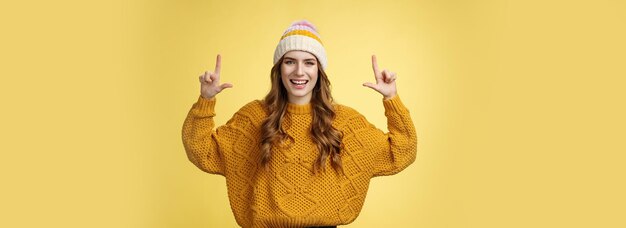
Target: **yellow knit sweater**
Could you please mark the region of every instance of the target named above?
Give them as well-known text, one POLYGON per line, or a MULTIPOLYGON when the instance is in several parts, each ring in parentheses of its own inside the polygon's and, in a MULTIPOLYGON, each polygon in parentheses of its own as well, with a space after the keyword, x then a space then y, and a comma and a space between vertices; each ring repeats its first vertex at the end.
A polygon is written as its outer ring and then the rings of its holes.
POLYGON ((417 140, 416 132, 408 111, 397 95, 391 99, 383 101, 389 132, 385 133, 367 121, 364 116, 346 106, 335 104, 336 117, 332 125, 343 133, 344 148, 340 153, 345 174, 336 173, 330 166, 330 159, 326 159, 326 171, 317 174, 313 173, 313 163, 319 154, 309 134, 311 122, 311 105, 299 105, 289 104, 283 125, 286 131, 295 141, 289 146, 274 146, 268 170, 260 168, 260 149, 261 124, 267 115, 262 102, 258 100, 249 103, 243 107, 224 125, 214 130, 215 99, 210 100, 199 97, 189 112, 182 129, 182 139, 189 160, 199 168, 206 172, 225 176, 230 204, 237 223, 243 227, 298 227, 349 224, 360 214, 367 191, 370 179, 375 176, 390 175, 400 172, 415 160, 417 140))

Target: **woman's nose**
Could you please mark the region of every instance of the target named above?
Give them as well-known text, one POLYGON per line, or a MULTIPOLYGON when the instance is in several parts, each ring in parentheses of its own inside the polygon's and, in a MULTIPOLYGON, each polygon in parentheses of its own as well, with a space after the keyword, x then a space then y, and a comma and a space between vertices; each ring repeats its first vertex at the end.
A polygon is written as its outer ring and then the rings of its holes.
POLYGON ((303 76, 304 75, 304 71, 303 67, 304 69, 303 65, 299 64, 297 64, 296 74, 299 76, 303 76))

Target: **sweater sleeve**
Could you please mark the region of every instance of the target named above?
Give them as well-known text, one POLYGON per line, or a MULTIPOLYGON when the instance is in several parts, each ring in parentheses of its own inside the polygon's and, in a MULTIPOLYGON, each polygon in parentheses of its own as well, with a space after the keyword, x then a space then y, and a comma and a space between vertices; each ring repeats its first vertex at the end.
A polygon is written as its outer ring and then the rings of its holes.
POLYGON ((220 150, 216 136, 216 132, 214 129, 214 122, 213 118, 215 115, 214 109, 216 101, 215 99, 206 99, 200 96, 189 112, 184 122, 182 132, 182 138, 184 146, 188 159, 195 165, 202 170, 209 173, 224 175, 224 162, 223 155, 220 150))
POLYGON ((385 112, 387 118, 388 132, 382 135, 380 141, 382 145, 376 152, 376 156, 374 166, 374 176, 392 175, 401 171, 413 163, 416 158, 417 148, 417 138, 416 131, 408 110, 401 101, 397 94, 395 97, 383 101, 385 112))

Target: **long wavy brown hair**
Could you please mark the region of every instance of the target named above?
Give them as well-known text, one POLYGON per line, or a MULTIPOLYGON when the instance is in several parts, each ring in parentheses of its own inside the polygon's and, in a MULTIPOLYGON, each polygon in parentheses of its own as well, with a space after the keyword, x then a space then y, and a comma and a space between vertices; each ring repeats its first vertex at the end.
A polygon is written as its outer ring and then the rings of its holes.
MULTIPOLYGON (((313 165, 315 173, 325 170, 325 162, 330 156, 332 168, 337 171, 342 172, 342 164, 340 156, 340 151, 342 147, 342 136, 341 132, 334 128, 332 124, 336 114, 332 106, 333 100, 330 90, 330 82, 326 74, 321 67, 318 67, 318 80, 312 92, 311 104, 312 110, 312 121, 310 133, 315 144, 320 154, 313 165)), ((289 141, 293 141, 293 138, 287 134, 283 128, 283 121, 286 114, 288 99, 288 93, 281 80, 281 66, 283 61, 283 57, 271 68, 271 89, 264 99, 264 102, 269 116, 264 120, 261 131, 261 164, 267 168, 270 159, 272 146, 277 146, 289 141)))

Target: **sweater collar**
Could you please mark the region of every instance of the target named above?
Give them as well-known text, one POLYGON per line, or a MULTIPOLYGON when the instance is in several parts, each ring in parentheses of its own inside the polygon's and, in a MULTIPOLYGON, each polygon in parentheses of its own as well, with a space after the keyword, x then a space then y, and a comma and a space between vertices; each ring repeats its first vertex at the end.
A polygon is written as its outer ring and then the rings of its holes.
POLYGON ((311 107, 311 103, 309 103, 301 105, 290 103, 288 103, 287 106, 287 111, 288 113, 297 114, 307 114, 311 113, 312 108, 311 107))

